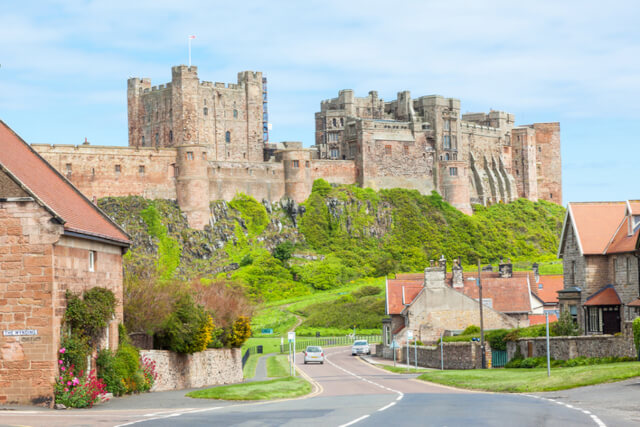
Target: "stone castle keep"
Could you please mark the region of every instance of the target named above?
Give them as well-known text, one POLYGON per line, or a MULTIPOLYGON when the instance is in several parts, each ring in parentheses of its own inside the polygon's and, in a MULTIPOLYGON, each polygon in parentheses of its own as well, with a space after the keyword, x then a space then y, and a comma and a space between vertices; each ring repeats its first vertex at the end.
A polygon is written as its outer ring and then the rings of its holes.
POLYGON ((267 84, 261 72, 239 72, 237 85, 199 81, 196 67, 181 66, 172 67, 172 82, 152 88, 150 79, 132 78, 128 80, 129 147, 105 146, 32 144, 33 148, 90 198, 136 195, 152 198, 176 199, 193 227, 202 229, 210 221, 209 202, 218 199, 231 200, 238 191, 260 200, 276 201, 287 197, 299 202, 308 198, 314 179, 321 178, 335 184, 355 184, 376 189, 399 187, 415 189, 426 195, 436 189, 449 203, 469 214, 473 203, 487 204, 512 201, 519 197, 561 203, 560 123, 540 123, 515 127, 513 114, 496 111, 460 115, 460 100, 427 95, 413 100, 408 91, 399 92, 396 101, 384 102, 374 90, 365 98, 356 98, 351 90, 341 90, 337 98, 323 101, 316 117, 315 147, 303 148, 300 142, 270 143, 268 139, 267 84))

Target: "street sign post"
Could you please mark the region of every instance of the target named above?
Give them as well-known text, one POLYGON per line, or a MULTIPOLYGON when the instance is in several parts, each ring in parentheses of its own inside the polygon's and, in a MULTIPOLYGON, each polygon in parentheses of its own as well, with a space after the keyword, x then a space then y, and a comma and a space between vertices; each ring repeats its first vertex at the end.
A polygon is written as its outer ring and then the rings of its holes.
POLYGON ((290 367, 290 375, 294 377, 295 355, 296 348, 295 343, 295 331, 290 331, 292 332, 288 332, 289 353, 290 367))

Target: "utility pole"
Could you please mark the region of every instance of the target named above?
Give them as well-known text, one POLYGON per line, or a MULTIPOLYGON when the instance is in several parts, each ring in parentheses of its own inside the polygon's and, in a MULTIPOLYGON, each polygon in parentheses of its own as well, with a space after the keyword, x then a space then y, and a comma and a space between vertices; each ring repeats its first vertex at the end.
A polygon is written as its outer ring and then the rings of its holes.
POLYGON ((483 315, 483 304, 482 295, 481 272, 481 264, 480 259, 477 260, 478 270, 478 274, 477 283, 479 290, 479 304, 480 316, 481 350, 482 354, 481 357, 482 369, 486 369, 486 364, 485 343, 484 338, 483 315))

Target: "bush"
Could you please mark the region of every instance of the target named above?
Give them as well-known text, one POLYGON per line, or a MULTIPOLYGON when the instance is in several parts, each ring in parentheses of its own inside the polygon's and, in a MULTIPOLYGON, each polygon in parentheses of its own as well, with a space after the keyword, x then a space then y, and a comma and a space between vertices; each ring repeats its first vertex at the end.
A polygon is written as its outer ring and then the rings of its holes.
POLYGON ((277 245, 274 249, 273 253, 273 257, 279 260, 283 263, 290 259, 293 253, 294 248, 294 244, 289 241, 285 241, 277 245))
POLYGON ((60 359, 63 363, 62 364, 67 367, 73 367, 76 372, 85 371, 87 367, 87 357, 90 351, 90 347, 88 342, 88 338, 81 335, 74 334, 64 337, 61 342, 60 359))
POLYGON ((88 337, 90 341, 95 341, 103 332, 108 323, 114 315, 116 302, 113 292, 107 289, 99 287, 95 287, 86 291, 82 300, 79 296, 67 291, 66 295, 67 301, 67 307, 65 313, 64 321, 71 328, 72 333, 88 337))
POLYGON ((638 359, 640 359, 640 317, 638 317, 633 320, 632 326, 634 339, 634 341, 635 347, 638 354, 638 359))
POLYGON ((583 333, 578 325, 573 319, 569 311, 570 310, 563 310, 559 319, 554 324, 550 325, 550 333, 554 336, 577 336, 583 333))
POLYGON ((339 258, 332 255, 327 255, 324 260, 310 262, 295 269, 295 271, 302 282, 307 284, 318 290, 325 290, 334 288, 342 285, 356 277, 356 272, 351 268, 345 266, 339 258))
POLYGON ((121 376, 115 368, 115 357, 112 351, 108 349, 104 349, 99 351, 96 362, 97 368, 97 377, 104 381, 106 390, 115 396, 119 396, 127 392, 125 384, 121 376))
POLYGON ((214 326, 210 315, 204 309, 201 305, 195 303, 193 297, 189 294, 184 294, 178 299, 174 305, 174 309, 163 326, 161 331, 156 335, 158 345, 162 348, 168 349, 180 353, 185 353, 190 354, 205 350, 211 339, 214 326))
POLYGON ((328 195, 331 191, 332 187, 331 186, 326 180, 322 179, 317 179, 313 182, 312 189, 312 193, 316 193, 321 196, 324 197, 328 195))
POLYGON ((241 347, 251 335, 250 319, 244 316, 240 316, 233 324, 231 332, 227 341, 227 347, 237 348, 241 347))
POLYGON ((479 334, 481 331, 479 326, 473 325, 471 325, 467 327, 460 335, 470 335, 479 334))
POLYGON ((380 294, 383 290, 378 287, 369 285, 358 288, 357 290, 356 290, 352 292, 353 297, 355 298, 359 298, 367 296, 371 296, 380 294))
POLYGON ((56 380, 54 387, 54 391, 55 403, 63 404, 68 407, 80 408, 91 407, 106 393, 105 385, 103 381, 96 377, 93 370, 86 376, 70 367, 63 370, 61 366, 62 371, 56 380))
POLYGON ((491 348, 497 350, 506 350, 506 341, 505 339, 509 331, 505 329, 498 329, 496 330, 491 330, 485 333, 485 337, 486 341, 490 344, 491 348))

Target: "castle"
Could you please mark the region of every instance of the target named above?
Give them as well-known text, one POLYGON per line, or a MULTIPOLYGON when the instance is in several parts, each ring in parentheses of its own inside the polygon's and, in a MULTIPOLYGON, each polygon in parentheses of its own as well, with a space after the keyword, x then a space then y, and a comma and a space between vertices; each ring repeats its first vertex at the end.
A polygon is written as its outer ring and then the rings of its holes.
POLYGON ((300 142, 269 143, 267 82, 260 72, 240 71, 237 84, 212 83, 198 80, 197 67, 180 65, 172 68, 172 82, 152 88, 150 79, 131 78, 127 81, 129 147, 78 145, 32 144, 33 148, 90 198, 110 196, 141 195, 148 198, 176 199, 192 227, 201 229, 210 222, 209 201, 218 199, 231 200, 238 191, 260 200, 276 201, 286 197, 301 202, 309 196, 314 179, 321 178, 335 184, 356 184, 377 189, 399 187, 415 189, 427 195, 435 189, 450 203, 464 212, 471 213, 471 203, 489 204, 512 201, 519 197, 561 203, 560 123, 541 123, 515 127, 513 114, 496 111, 460 115, 460 100, 438 96, 424 96, 413 100, 408 91, 398 93, 397 101, 385 102, 373 91, 365 98, 356 98, 351 90, 340 91, 338 98, 322 101, 320 112, 316 113, 315 147, 303 148, 300 142))

